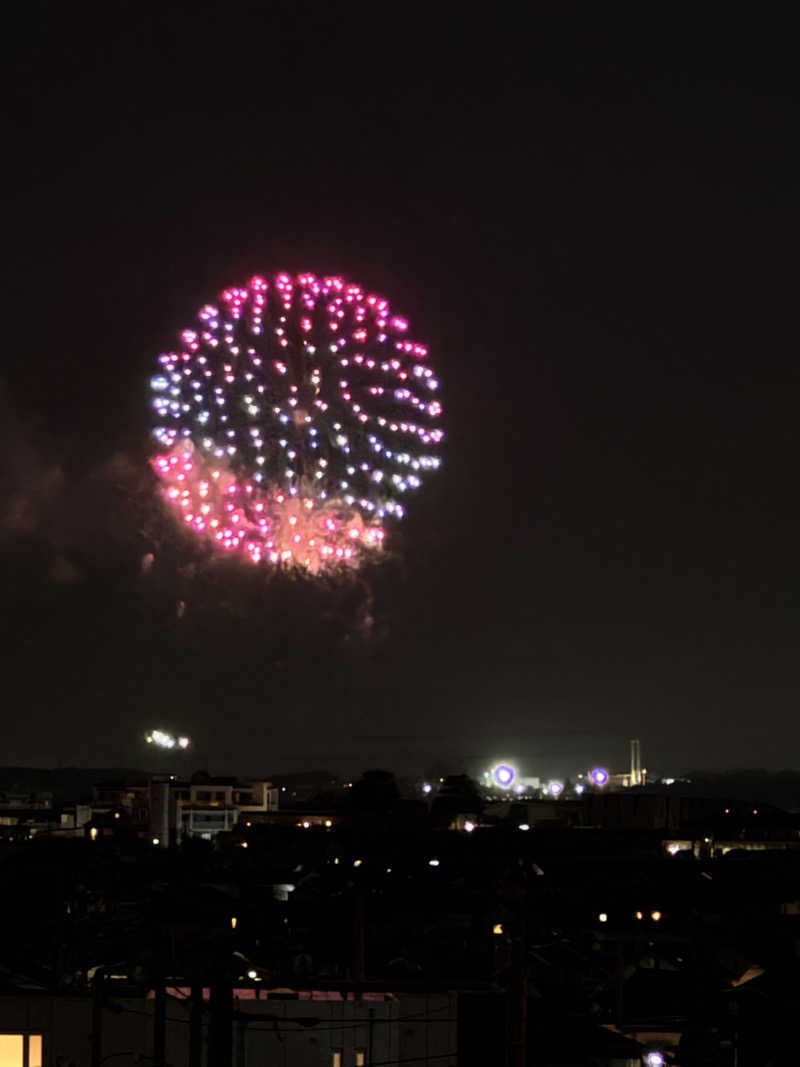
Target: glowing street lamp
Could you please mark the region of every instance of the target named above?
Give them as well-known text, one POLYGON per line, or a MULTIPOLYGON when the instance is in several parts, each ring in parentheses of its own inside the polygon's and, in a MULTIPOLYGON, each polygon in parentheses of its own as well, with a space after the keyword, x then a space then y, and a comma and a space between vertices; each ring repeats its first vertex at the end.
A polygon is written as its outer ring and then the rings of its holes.
POLYGON ((509 764, 502 763, 494 768, 493 775, 494 782, 502 788, 510 788, 515 780, 516 774, 515 768, 509 764))

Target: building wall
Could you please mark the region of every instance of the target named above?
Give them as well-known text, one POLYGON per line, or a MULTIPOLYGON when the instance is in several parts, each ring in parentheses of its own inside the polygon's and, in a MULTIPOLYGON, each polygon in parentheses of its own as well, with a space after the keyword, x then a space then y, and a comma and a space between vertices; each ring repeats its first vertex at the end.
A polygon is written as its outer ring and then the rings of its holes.
MULTIPOLYGON (((253 999, 253 990, 242 990, 233 1007, 240 1017, 233 1025, 233 1067, 334 1067, 334 1052, 341 1052, 341 1067, 356 1067, 358 1051, 363 1051, 366 1063, 402 1062, 408 1067, 420 1067, 433 1062, 439 1067, 456 1067, 457 1002, 454 994, 403 995, 386 1000, 378 994, 367 994, 368 1000, 343 999, 337 992, 302 992, 297 999, 253 999)), ((43 1067, 83 1067, 91 1061, 92 997, 0 996, 0 1034, 40 1033, 43 1038, 43 1067)), ((153 999, 122 998, 110 995, 116 1010, 105 1009, 103 1017, 102 1059, 120 1067, 133 1067, 153 1057, 153 999)), ((178 996, 169 996, 167 1005, 166 1063, 179 1067, 188 1063, 189 1004, 178 996)))

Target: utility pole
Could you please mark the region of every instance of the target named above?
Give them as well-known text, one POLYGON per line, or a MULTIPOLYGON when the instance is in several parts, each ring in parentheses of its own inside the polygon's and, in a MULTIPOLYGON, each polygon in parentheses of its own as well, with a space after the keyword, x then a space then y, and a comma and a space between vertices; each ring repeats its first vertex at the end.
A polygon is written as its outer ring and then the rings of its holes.
POLYGON ((190 1023, 189 1038, 189 1060, 188 1067, 201 1067, 202 1063, 203 1008, 203 986, 193 985, 191 991, 190 1023))
POLYGON ((356 998, 360 999, 362 990, 361 988, 365 980, 365 908, 364 891, 361 886, 355 886, 354 893, 353 966, 353 977, 356 998))
POLYGON ((528 993, 527 934, 526 911, 527 907, 527 895, 523 887, 519 894, 519 912, 511 946, 511 972, 508 993, 508 1028, 509 1042, 508 1059, 509 1067, 527 1067, 527 1015, 528 993))
POLYGON ((153 1022, 153 1056, 156 1067, 165 1067, 166 1051, 166 990, 163 981, 159 981, 156 986, 153 1022))
POLYGON ((211 983, 209 1050, 208 1067, 232 1067, 233 1017, 233 990, 230 982, 225 976, 216 976, 211 983))
POLYGON ((97 967, 92 980, 92 1020, 91 1043, 91 1067, 100 1067, 103 1059, 103 1016, 105 991, 104 986, 104 971, 103 967, 97 967))

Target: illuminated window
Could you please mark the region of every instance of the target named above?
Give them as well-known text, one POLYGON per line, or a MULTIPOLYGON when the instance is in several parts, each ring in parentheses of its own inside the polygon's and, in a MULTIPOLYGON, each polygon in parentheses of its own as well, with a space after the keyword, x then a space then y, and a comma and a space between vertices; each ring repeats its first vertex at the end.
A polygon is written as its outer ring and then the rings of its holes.
POLYGON ((342 1067, 343 1063, 343 1050, 337 1049, 332 1051, 332 1058, 331 1063, 332 1067, 342 1067))
POLYGON ((42 1036, 38 1034, 7 1034, 0 1034, 0 1067, 42 1067, 43 1063, 42 1050, 42 1036))
POLYGON ((366 1054, 365 1050, 357 1049, 355 1053, 355 1067, 365 1067, 366 1063, 366 1054))

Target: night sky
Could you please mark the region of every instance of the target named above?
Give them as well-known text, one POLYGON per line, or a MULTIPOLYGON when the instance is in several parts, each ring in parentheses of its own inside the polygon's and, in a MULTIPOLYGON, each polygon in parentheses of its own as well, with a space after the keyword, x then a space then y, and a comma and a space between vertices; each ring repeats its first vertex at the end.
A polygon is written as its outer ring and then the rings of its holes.
POLYGON ((737 23, 730 9, 642 5, 532 5, 523 24, 521 5, 370 5, 233 2, 219 5, 29 2, 7 42, 12 124, 6 134, 3 351, 0 366, 0 569, 5 595, 0 763, 139 766, 147 727, 170 726, 193 734, 197 758, 216 771, 267 772, 309 767, 480 768, 491 758, 516 758, 528 773, 571 773, 599 760, 623 770, 629 736, 641 737, 644 761, 653 771, 798 766, 798 676, 798 161, 795 39, 773 10, 737 23), (371 578, 373 626, 366 632, 346 603, 304 588, 274 592, 254 571, 234 576, 231 599, 184 576, 178 552, 160 556, 157 573, 143 577, 137 508, 147 507, 148 383, 155 357, 221 286, 275 269, 339 272, 387 296, 431 349, 443 382, 447 437, 443 469, 410 504, 394 543, 399 557, 371 578), (186 595, 187 613, 177 620, 174 598, 186 595))

